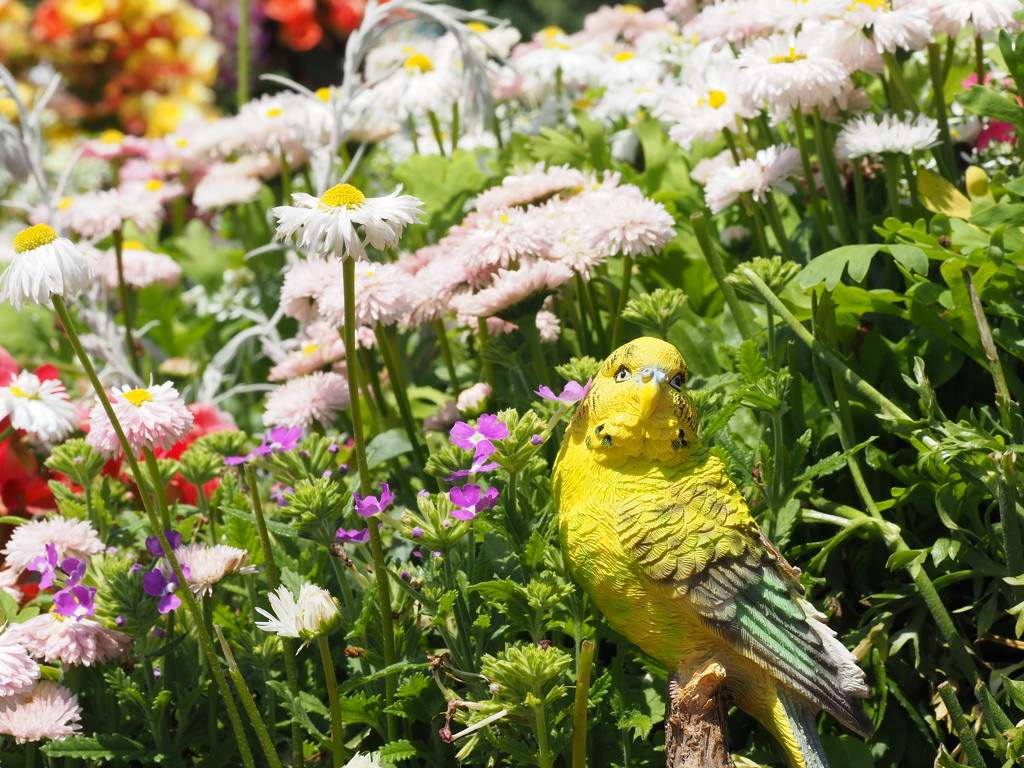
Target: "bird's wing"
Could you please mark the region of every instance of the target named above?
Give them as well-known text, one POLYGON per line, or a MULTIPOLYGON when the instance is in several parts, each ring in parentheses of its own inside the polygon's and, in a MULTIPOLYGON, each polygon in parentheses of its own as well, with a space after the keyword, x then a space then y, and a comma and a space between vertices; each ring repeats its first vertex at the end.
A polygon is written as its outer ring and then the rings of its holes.
POLYGON ((740 497, 713 483, 675 484, 659 505, 639 497, 619 507, 617 521, 620 539, 643 575, 670 588, 681 600, 685 600, 712 630, 725 639, 736 651, 768 670, 775 678, 821 706, 857 732, 868 736, 874 729, 856 699, 870 694, 863 675, 851 653, 840 643, 819 612, 801 596, 799 583, 759 530, 740 497))

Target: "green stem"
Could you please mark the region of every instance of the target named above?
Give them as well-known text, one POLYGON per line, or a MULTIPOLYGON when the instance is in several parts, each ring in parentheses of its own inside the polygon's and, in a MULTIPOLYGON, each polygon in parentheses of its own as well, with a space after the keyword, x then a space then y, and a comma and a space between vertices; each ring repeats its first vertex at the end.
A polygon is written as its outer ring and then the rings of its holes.
POLYGON ((539 703, 532 706, 536 725, 536 731, 538 743, 538 764, 539 768, 551 768, 552 762, 548 740, 548 731, 546 721, 545 709, 543 703, 539 703))
MULTIPOLYGON (((255 766, 248 741, 235 702, 222 671, 210 636, 203 625, 201 612, 182 572, 179 564, 159 523, 146 494, 140 492, 140 499, 148 519, 172 568, 185 596, 185 602, 192 617, 210 668, 226 705, 231 723, 244 765, 250 768, 255 766)), ((72 347, 81 362, 124 452, 124 458, 140 491, 144 486, 141 470, 99 378, 81 343, 62 297, 54 293, 51 300, 72 347)), ((161 496, 163 491, 158 475, 153 481, 161 496)))
POLYGON ((281 182, 281 205, 290 205, 292 201, 291 196, 291 170, 289 164, 289 159, 286 150, 282 147, 280 150, 280 156, 281 170, 280 174, 281 182))
POLYGON ((344 766, 349 756, 344 746, 343 731, 344 725, 342 721, 340 703, 337 687, 337 681, 326 635, 320 635, 317 640, 329 698, 332 724, 332 740, 333 764, 334 768, 340 768, 344 766))
POLYGON ((438 150, 441 157, 445 157, 446 155, 445 149, 443 141, 443 136, 438 118, 432 110, 428 110, 427 114, 436 141, 438 145, 438 150))
MULTIPOLYGON (((1024 551, 1021 544, 1021 522, 1016 499, 1015 468, 1015 454, 1011 451, 1006 451, 998 458, 999 470, 998 503, 999 507, 1005 558, 1008 577, 1020 577, 1024 572, 1024 551)), ((1024 588, 1020 585, 1011 585, 1014 605, 1024 601, 1024 588)))
POLYGON ((451 140, 451 152, 453 156, 457 148, 460 126, 460 119, 459 100, 454 100, 452 107, 452 117, 451 140))
POLYGON ((586 768, 586 739, 588 728, 588 697, 595 647, 595 643, 591 640, 584 640, 581 646, 577 666, 577 682, 574 699, 573 724, 573 744, 571 768, 586 768))
POLYGON ((605 328, 601 321, 600 314, 592 291, 592 281, 584 280, 582 276, 576 274, 576 285, 583 302, 585 311, 589 314, 591 323, 596 341, 603 353, 609 349, 609 344, 605 328))
MULTIPOLYGON (((382 625, 384 666, 389 669, 395 662, 395 642, 388 573, 384 557, 380 532, 371 520, 368 525, 375 572, 374 574, 382 625)), ((359 397, 359 372, 355 357, 351 357, 346 367, 350 394, 354 446, 360 491, 365 496, 371 491, 359 397)), ((355 349, 355 278, 354 259, 348 258, 343 261, 343 282, 345 315, 344 332, 346 349, 355 349)), ((397 680, 394 672, 389 672, 385 677, 385 696, 386 708, 393 704, 397 686, 397 680)), ((397 738, 397 721, 395 715, 387 714, 387 734, 390 742, 397 738)))
POLYGON ((155 496, 162 526, 166 530, 171 529, 172 525, 169 510, 166 499, 166 495, 156 457, 152 450, 148 448, 143 448, 143 454, 151 480, 154 486, 154 496, 155 496))
POLYGON ((1000 421, 1003 428, 1008 434, 1013 435, 1013 420, 1011 414, 1013 404, 1003 367, 999 357, 998 352, 982 303, 975 287, 969 269, 963 269, 961 273, 966 287, 979 333, 980 340, 987 360, 990 373, 994 381, 997 405, 1000 415, 1000 421))
POLYGON ((122 312, 124 320, 125 336, 128 356, 134 372, 142 379, 141 360, 137 350, 132 330, 134 321, 131 303, 131 296, 129 288, 125 280, 123 264, 123 230, 119 228, 112 233, 118 280, 118 289, 122 312))
POLYGON ((726 273, 724 264, 711 238, 703 212, 695 212, 690 218, 698 242, 726 302, 729 307, 741 335, 745 340, 754 337, 754 331, 746 308, 739 300, 732 286, 726 279, 726 273))
POLYGON ((819 226, 823 249, 830 250, 833 246, 831 236, 828 230, 828 223, 823 211, 817 188, 807 144, 803 117, 799 104, 792 109, 794 125, 794 131, 800 155, 808 192, 811 210, 819 226))
POLYGON ((915 115, 920 114, 920 109, 912 92, 908 86, 903 75, 902 68, 892 52, 883 52, 883 57, 889 77, 891 91, 890 96, 894 113, 899 113, 905 110, 909 110, 915 115))
POLYGON ((439 318, 432 322, 433 324, 449 378, 449 383, 452 393, 457 396, 461 391, 450 343, 445 329, 443 320, 439 318))
POLYGON ((420 434, 414 423, 402 367, 398 361, 392 338, 379 323, 375 329, 378 347, 390 376, 391 388, 398 405, 400 417, 412 447, 417 465, 422 468, 426 464, 427 458, 421 443, 420 434))
POLYGON ((773 254, 769 246, 761 217, 758 209, 754 204, 748 193, 743 193, 743 207, 748 213, 754 236, 761 257, 765 259, 770 259, 773 254))
POLYGON ((938 686, 938 691, 949 714, 953 726, 962 745, 971 768, 986 768, 986 763, 975 739, 971 725, 966 718, 962 708, 951 685, 947 680, 938 686))
POLYGON ((481 361, 481 381, 493 385, 494 381, 493 366, 491 361, 487 356, 486 349, 489 338, 489 333, 486 318, 480 317, 477 324, 478 353, 481 361))
POLYGON ((902 209, 899 191, 899 157, 892 153, 883 153, 883 163, 885 168, 886 182, 889 208, 892 216, 901 217, 902 209))
POLYGON ((834 149, 828 130, 821 118, 820 111, 816 105, 812 112, 812 123, 820 166, 824 177, 825 185, 833 220, 836 224, 840 235, 841 244, 848 244, 853 241, 853 229, 849 220, 848 210, 836 161, 834 149))
POLYGON ((937 162, 945 178, 951 182, 955 180, 956 167, 952 139, 950 134, 944 90, 944 80, 942 76, 941 55, 937 42, 929 42, 928 47, 928 55, 929 71, 932 84, 934 104, 934 112, 937 118, 940 131, 941 145, 933 150, 937 162))
POLYGON ((277 754, 265 723, 257 709, 251 693, 238 667, 228 643, 220 627, 215 627, 216 633, 227 663, 228 670, 242 704, 249 718, 268 764, 273 768, 281 768, 282 764, 277 754))
POLYGON ((612 321, 612 331, 611 346, 613 350, 619 346, 621 338, 621 316, 628 302, 633 269, 633 261, 632 256, 628 254, 623 254, 623 272, 622 276, 618 303, 612 321))
MULTIPOLYGON (((298 701, 300 695, 295 642, 292 638, 282 637, 281 639, 284 664, 288 689, 294 701, 298 701)), ((302 727, 297 717, 291 717, 291 740, 292 762, 293 768, 300 768, 303 764, 303 752, 302 748, 303 736, 302 727)))
POLYGON ((793 261, 793 255, 791 247, 783 225, 777 203, 773 195, 770 192, 766 197, 765 209, 766 217, 776 239, 783 256, 788 261, 793 261))
POLYGON ((865 192, 863 175, 861 163, 861 158, 853 158, 852 162, 856 212, 857 243, 864 243, 866 240, 867 228, 867 212, 865 192))
POLYGON ((274 559, 262 506, 260 495, 258 489, 254 467, 248 461, 244 466, 246 482, 249 488, 254 516, 264 562, 264 567, 269 589, 274 592, 280 585, 280 576, 274 559))
POLYGON ((977 84, 984 87, 986 71, 984 49, 984 42, 981 35, 976 35, 974 41, 975 63, 977 78, 977 84))
POLYGON ((250 15, 249 8, 249 0, 239 0, 238 12, 237 49, 237 63, 236 106, 239 110, 249 99, 249 19, 250 15))

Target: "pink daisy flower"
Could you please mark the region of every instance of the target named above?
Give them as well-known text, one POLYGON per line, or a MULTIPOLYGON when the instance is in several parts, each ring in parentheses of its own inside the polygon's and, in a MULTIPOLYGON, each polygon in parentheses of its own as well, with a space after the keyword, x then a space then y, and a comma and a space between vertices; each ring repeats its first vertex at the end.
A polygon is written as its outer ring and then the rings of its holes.
POLYGON ((5 697, 19 695, 29 692, 39 678, 40 673, 38 664, 31 659, 26 649, 18 637, 17 633, 9 630, 9 627, 2 627, 0 631, 0 701, 5 697))
POLYGON ((263 420, 267 426, 290 426, 307 427, 315 420, 326 426, 332 424, 338 411, 348 407, 350 403, 347 381, 344 376, 333 372, 316 372, 290 381, 271 392, 267 399, 263 420))
POLYGON ((526 257, 536 257, 547 253, 551 244, 550 231, 545 224, 546 215, 537 213, 537 209, 522 210, 515 208, 492 211, 488 216, 471 216, 472 227, 467 228, 464 239, 459 243, 459 249, 470 269, 483 275, 488 275, 498 268, 507 268, 514 262, 526 257))
POLYGON ((283 311, 289 316, 304 322, 310 322, 317 314, 319 300, 328 286, 332 285, 341 273, 341 260, 334 258, 314 259, 300 261, 290 268, 285 276, 280 297, 283 311))
POLYGON ((11 735, 18 744, 46 739, 62 739, 80 730, 81 726, 77 722, 81 717, 81 708, 75 695, 69 689, 49 681, 40 681, 27 698, 0 701, 0 733, 11 735))
MULTIPOLYGON (((365 260, 357 263, 355 271, 355 313, 357 325, 373 328, 379 324, 387 326, 396 324, 409 314, 413 306, 412 297, 414 293, 412 278, 396 265, 365 260)), ((324 318, 336 327, 344 326, 344 301, 342 277, 340 271, 334 277, 330 285, 325 286, 319 300, 319 309, 324 318)))
POLYGON ((285 358, 272 367, 268 375, 269 381, 280 381, 311 373, 325 366, 343 359, 346 353, 343 341, 336 327, 324 321, 318 321, 307 326, 296 340, 300 348, 290 351, 285 358))
POLYGON ((479 382, 460 392, 456 401, 456 408, 461 413, 469 412, 472 413, 478 413, 484 408, 492 392, 492 388, 487 382, 479 382))
POLYGON ((59 660, 65 664, 89 666, 104 663, 125 653, 131 647, 131 638, 124 633, 106 628, 102 624, 87 618, 73 619, 60 617, 48 611, 11 627, 17 632, 17 636, 33 657, 49 662, 59 660))
POLYGON ((248 553, 244 550, 226 545, 207 546, 203 544, 194 544, 177 547, 174 553, 187 576, 188 585, 196 596, 212 593, 213 585, 229 575, 237 573, 249 574, 257 572, 256 566, 248 564, 248 553))
POLYGON ((540 291, 554 289, 571 279, 573 272, 566 266, 558 262, 538 261, 514 271, 501 269, 491 286, 472 295, 468 294, 457 297, 454 301, 455 307, 460 314, 478 317, 485 317, 496 314, 533 295, 540 291))
POLYGON ((547 310, 541 310, 536 314, 535 322, 542 342, 554 342, 560 337, 561 331, 561 324, 559 318, 553 313, 547 310))
MULTIPOLYGON (((126 284, 138 290, 154 284, 160 284, 170 287, 179 282, 183 271, 181 266, 168 255, 150 251, 137 241, 125 241, 122 250, 122 268, 126 284)), ((101 278, 109 288, 115 289, 119 286, 116 255, 113 249, 109 249, 104 255, 99 270, 101 278)))
MULTIPOLYGON (((139 456, 144 449, 169 448, 191 431, 194 418, 171 383, 165 383, 145 388, 114 387, 112 399, 114 413, 120 424, 134 456, 139 456)), ((90 430, 86 440, 94 449, 108 456, 122 455, 122 448, 102 404, 96 404, 90 412, 90 430)))
POLYGON ((44 518, 40 518, 16 527, 2 552, 6 559, 6 567, 14 574, 19 574, 26 569, 28 565, 45 552, 47 544, 54 544, 58 561, 68 557, 83 559, 104 551, 105 547, 88 521, 66 519, 58 514, 44 518))
POLYGON ((154 230, 163 218, 163 206, 159 196, 152 194, 127 193, 114 189, 86 193, 73 199, 63 213, 69 228, 83 237, 92 240, 98 240, 123 227, 125 223, 130 221, 140 230, 154 230))
POLYGON ((82 143, 83 157, 110 160, 120 158, 140 156, 147 153, 150 141, 144 138, 126 134, 116 129, 107 129, 95 138, 82 143))
POLYGON ((533 168, 505 177, 500 185, 484 191, 476 199, 476 210, 483 214, 487 214, 506 208, 540 202, 560 192, 583 186, 585 182, 582 172, 567 165, 546 168, 544 162, 539 162, 533 168))
POLYGON ((214 163, 196 185, 192 193, 192 202, 201 213, 218 210, 227 206, 250 202, 258 198, 262 185, 261 179, 249 170, 238 167, 238 163, 214 163))
POLYGON ((612 254, 619 253, 632 256, 647 255, 660 248, 675 236, 675 221, 663 205, 648 199, 636 187, 624 186, 614 192, 601 195, 600 205, 601 215, 595 220, 594 233, 597 248, 612 254))

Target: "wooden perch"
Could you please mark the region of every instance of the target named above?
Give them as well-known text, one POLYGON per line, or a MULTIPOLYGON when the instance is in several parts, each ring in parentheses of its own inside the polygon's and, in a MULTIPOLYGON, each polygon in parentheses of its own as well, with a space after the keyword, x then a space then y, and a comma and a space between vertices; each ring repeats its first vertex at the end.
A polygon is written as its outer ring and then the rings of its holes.
POLYGON ((726 676, 725 667, 712 659, 696 670, 683 685, 677 673, 669 682, 669 711, 666 723, 666 768, 736 768, 727 746, 724 703, 718 691, 726 676))

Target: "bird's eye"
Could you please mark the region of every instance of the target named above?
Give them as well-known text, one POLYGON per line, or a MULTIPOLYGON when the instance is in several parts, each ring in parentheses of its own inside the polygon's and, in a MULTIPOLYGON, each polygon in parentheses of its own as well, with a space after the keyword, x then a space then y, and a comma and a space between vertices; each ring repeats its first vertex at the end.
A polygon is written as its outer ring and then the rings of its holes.
POLYGON ((678 372, 669 382, 670 386, 677 390, 681 390, 682 385, 685 383, 685 378, 682 372, 678 372))
POLYGON ((620 365, 615 374, 614 378, 616 382, 622 382, 628 380, 630 377, 630 372, 628 368, 624 365, 620 365))

